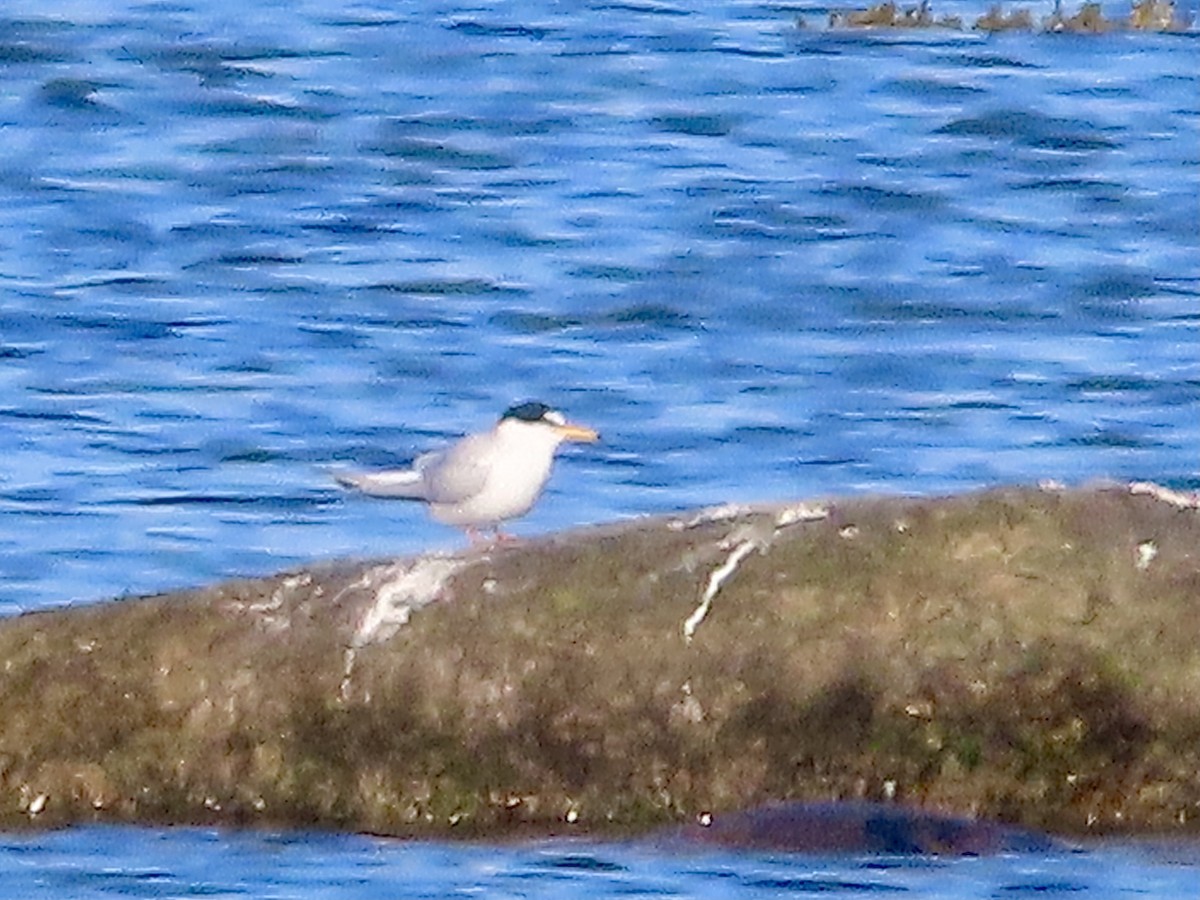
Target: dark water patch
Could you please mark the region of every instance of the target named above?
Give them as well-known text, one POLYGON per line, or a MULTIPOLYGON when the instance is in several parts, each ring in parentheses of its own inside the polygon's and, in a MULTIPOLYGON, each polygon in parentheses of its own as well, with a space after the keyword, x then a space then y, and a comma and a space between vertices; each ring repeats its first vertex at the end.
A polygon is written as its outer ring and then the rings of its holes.
POLYGON ((46 104, 57 108, 89 111, 102 109, 95 97, 103 84, 90 80, 64 77, 52 79, 44 83, 39 90, 39 98, 46 104))
POLYGON ((938 34, 931 32, 922 33, 917 29, 862 28, 827 31, 822 34, 822 38, 826 41, 869 51, 892 52, 898 50, 906 50, 918 52, 933 47, 952 46, 962 41, 952 33, 938 34))
POLYGON ((234 294, 247 294, 278 297, 310 298, 323 296, 323 292, 312 284, 278 281, 268 281, 252 285, 232 282, 222 289, 234 294))
POLYGON ((1135 376, 1099 375, 1067 381, 1063 386, 1065 390, 1093 393, 1152 392, 1163 388, 1163 383, 1159 380, 1154 378, 1135 376))
POLYGON ((842 239, 860 233, 850 230, 850 219, 831 213, 809 213, 791 205, 765 201, 734 205, 717 209, 711 214, 710 221, 715 230, 756 236, 769 239, 780 238, 799 242, 842 239))
POLYGON ((1035 149, 1071 152, 1085 152, 1090 151, 1116 149, 1120 148, 1121 144, 1107 138, 1096 136, 1066 135, 1049 135, 1040 137, 1032 137, 1026 140, 1026 145, 1035 149))
POLYGON ((224 253, 218 256, 215 260, 216 264, 235 267, 254 267, 272 265, 296 265, 304 261, 302 257, 277 253, 240 251, 224 253))
POLYGON ((302 223, 299 227, 303 231, 325 233, 331 235, 339 235, 349 237, 391 232, 395 229, 389 224, 356 217, 341 215, 330 215, 318 221, 302 223))
POLYGON ((1151 275, 1124 269, 1114 269, 1096 272, 1072 288, 1072 293, 1075 297, 1087 300, 1130 300, 1154 296, 1159 290, 1155 278, 1151 275))
POLYGON ((41 487, 24 487, 0 492, 0 500, 17 504, 41 504, 57 502, 65 499, 65 492, 61 490, 41 487))
POLYGON ((650 119, 650 126, 660 131, 691 136, 712 137, 728 136, 732 131, 735 125, 731 117, 699 113, 677 113, 655 116, 650 119))
POLYGON ((326 15, 317 20, 318 24, 340 29, 360 29, 367 30, 377 28, 390 28, 403 24, 406 20, 387 11, 381 10, 370 10, 359 13, 353 10, 340 10, 334 15, 326 15))
POLYGON ((447 113, 432 113, 427 115, 396 117, 385 123, 388 130, 400 135, 409 134, 435 133, 439 135, 458 133, 468 133, 501 134, 516 137, 530 137, 559 134, 573 130, 574 120, 565 116, 524 117, 520 116, 493 117, 466 116, 447 113))
POLYGON ((893 156, 885 156, 865 153, 857 157, 862 164, 889 170, 926 170, 928 166, 928 160, 915 157, 906 158, 893 156))
POLYGON ((214 42, 189 44, 158 44, 139 50, 134 44, 127 44, 126 48, 132 57, 143 63, 154 63, 164 68, 195 72, 208 72, 215 66, 228 63, 267 62, 308 58, 312 59, 333 57, 342 54, 328 51, 312 51, 296 48, 247 43, 229 43, 214 42))
POLYGON ((439 366, 436 360, 429 358, 415 358, 410 355, 406 355, 389 358, 377 364, 376 370, 380 378, 398 381, 420 381, 431 382, 445 374, 443 368, 439 366))
POLYGON ((269 449, 256 447, 252 447, 239 450, 229 450, 218 455, 221 464, 265 464, 282 462, 291 459, 290 455, 269 449))
POLYGON ((492 241, 505 247, 517 250, 529 250, 566 247, 573 246, 575 242, 565 238, 544 236, 520 228, 505 228, 493 230, 481 230, 478 236, 481 241, 492 241))
POLYGON ((1056 193, 1078 193, 1101 194, 1120 196, 1128 190, 1125 186, 1115 183, 1097 179, 1083 178, 1044 178, 1010 185, 1010 190, 1056 193))
POLYGON ((0 65, 23 65, 67 62, 71 57, 62 51, 46 47, 40 47, 21 42, 0 42, 0 65))
POLYGON ((169 234, 179 236, 193 242, 199 239, 239 241, 253 232, 245 224, 210 221, 197 221, 185 224, 172 225, 168 231, 169 234))
POLYGON ((237 362, 218 364, 213 367, 213 372, 222 373, 257 375, 274 373, 282 369, 290 368, 292 362, 283 363, 281 360, 260 356, 241 360, 237 362))
POLYGON ((796 465, 814 468, 826 468, 835 469, 847 467, 861 466, 866 462, 864 458, 855 456, 825 455, 806 455, 794 461, 796 465))
POLYGON ((943 136, 974 137, 996 140, 1006 140, 1037 149, 1087 151, 1117 149, 1120 144, 1096 132, 1096 126, 1084 121, 1051 117, 1022 110, 1007 109, 956 119, 934 130, 933 134, 943 136))
MULTIPOLYGON (((42 396, 57 397, 93 397, 100 394, 133 396, 143 394, 147 396, 181 394, 212 394, 241 393, 251 389, 247 386, 225 382, 174 380, 167 377, 160 380, 134 379, 89 379, 75 382, 68 386, 40 386, 28 388, 31 392, 42 396)), ((151 409, 136 414, 141 418, 152 418, 161 414, 151 409)))
POLYGON ((981 69, 1009 68, 1020 69, 1039 69, 1044 67, 1021 59, 995 54, 962 53, 958 54, 936 56, 933 61, 937 63, 981 69))
POLYGON ((28 359, 45 351, 44 347, 31 345, 0 344, 0 359, 9 359, 13 360, 22 359, 28 359))
POLYGON ((1131 450, 1136 449, 1143 449, 1157 446, 1158 442, 1147 441, 1136 435, 1116 429, 1102 428, 1088 434, 1079 435, 1068 437, 1057 444, 1059 446, 1094 449, 1098 448, 1131 450))
POLYGON ((619 265, 593 264, 587 264, 567 270, 568 277, 622 283, 635 283, 643 281, 649 274, 647 270, 619 265))
POLYGON ((498 313, 489 318, 489 324, 517 333, 528 334, 543 334, 563 331, 583 325, 585 321, 583 317, 512 310, 498 313))
MULTIPOLYGON (((199 452, 191 448, 163 446, 156 444, 139 446, 131 442, 129 436, 121 435, 116 440, 98 441, 89 441, 84 445, 90 450, 111 451, 124 457, 143 458, 164 458, 194 456, 199 452)), ((199 418, 194 416, 160 416, 154 418, 162 420, 193 421, 199 418)), ((201 471, 203 466, 198 465, 191 467, 191 471, 201 471)))
POLYGON ((934 79, 912 78, 902 78, 883 83, 878 89, 881 93, 932 100, 943 100, 951 102, 959 102, 965 99, 972 99, 990 92, 986 89, 960 83, 955 83, 934 79))
POLYGON ((799 441, 812 435, 811 430, 783 425, 742 425, 733 429, 731 437, 735 440, 743 440, 755 443, 764 442, 795 442, 798 448, 799 441))
POLYGON ((1166 274, 1156 277, 1156 286, 1161 294, 1189 297, 1200 297, 1200 279, 1192 279, 1166 274))
POLYGON ((314 106, 291 102, 287 102, 232 92, 223 96, 197 98, 191 102, 202 114, 216 118, 234 118, 295 119, 309 121, 322 121, 332 118, 337 114, 314 106))
POLYGON ((108 424, 108 419, 101 416, 76 410, 60 411, 44 409, 23 409, 11 407, 0 408, 0 418, 55 423, 95 425, 100 424, 108 424))
POLYGON ((86 280, 71 282, 62 286, 64 291, 82 290, 98 288, 114 288, 123 292, 138 293, 158 292, 163 290, 169 286, 170 280, 163 277, 146 274, 116 274, 94 277, 86 280))
POLYGON ((297 332, 307 339, 307 343, 327 351, 331 350, 348 351, 361 349, 370 344, 369 338, 354 326, 303 323, 297 326, 297 332))
POLYGON ((441 141, 399 137, 381 139, 362 147, 363 152, 407 162, 433 164, 461 170, 498 170, 512 168, 516 162, 504 154, 484 150, 472 150, 462 149, 441 141))
POLYGON ((966 400, 952 402, 943 408, 953 411, 1015 411, 1020 408, 1014 404, 990 400, 966 400))
POLYGON ((552 856, 544 860, 539 861, 539 867, 565 871, 592 872, 608 873, 629 871, 626 866, 591 854, 568 853, 561 855, 552 856))
POLYGON ((1115 99, 1136 98, 1140 96, 1138 92, 1129 87, 1117 85, 1090 85, 1082 87, 1060 91, 1060 96, 1079 97, 1102 99, 1115 99))
POLYGON ((1033 880, 1023 883, 998 886, 996 896, 1013 897, 1048 897, 1063 896, 1092 891, 1092 885, 1077 881, 1061 880, 1033 880))
POLYGON ((835 43, 825 39, 825 33, 811 32, 797 28, 794 32, 789 32, 785 37, 786 44, 793 55, 797 57, 828 58, 842 57, 847 53, 835 43))
POLYGON ((711 48, 709 52, 721 55, 741 57, 758 60, 782 59, 787 55, 775 49, 746 47, 726 44, 719 44, 711 48))
POLYGON ((323 172, 330 163, 316 163, 303 157, 307 154, 321 152, 320 143, 312 127, 306 124, 293 126, 274 127, 257 131, 251 134, 222 135, 217 139, 204 143, 200 152, 217 156, 260 157, 269 160, 292 157, 292 164, 303 162, 313 171, 323 172))
POLYGON ((774 891, 789 894, 830 894, 838 896, 864 894, 883 894, 908 893, 906 888, 874 882, 848 880, 836 878, 771 876, 741 879, 741 884, 749 889, 774 891))
POLYGON ((97 506, 175 507, 198 506, 208 508, 264 508, 274 510, 301 510, 322 508, 336 501, 337 495, 329 492, 316 495, 300 496, 283 494, 269 495, 180 493, 98 501, 97 506))
POLYGON ((441 329, 457 329, 470 327, 471 323, 465 316, 437 315, 432 311, 425 315, 413 313, 390 315, 380 313, 364 315, 358 320, 362 325, 377 328, 385 328, 403 331, 433 331, 441 329))
POLYGON ((474 37, 495 38, 518 38, 541 41, 553 34, 555 30, 542 26, 530 26, 518 24, 486 23, 474 20, 459 20, 444 26, 450 31, 474 37))
POLYGON ((895 213, 902 212, 933 213, 941 210, 947 205, 945 200, 940 194, 861 184, 842 183, 834 187, 824 188, 814 192, 819 196, 846 198, 866 207, 876 210, 895 213))
POLYGON ((672 17, 686 17, 692 15, 692 11, 663 3, 638 3, 607 2, 590 5, 591 10, 603 12, 629 12, 644 15, 658 15, 672 17))
POLYGON ((640 326, 674 328, 690 328, 696 324, 690 315, 669 305, 654 303, 641 303, 620 307, 606 312, 590 320, 598 324, 618 326, 640 326))
POLYGON ((923 855, 907 855, 905 856, 887 856, 862 860, 857 862, 858 867, 865 871, 898 872, 905 872, 909 871, 918 872, 927 871, 936 873, 948 871, 949 867, 947 863, 936 857, 923 855))
POLYGON ((72 331, 77 331, 85 334, 89 332, 101 332, 118 341, 128 342, 161 340, 178 337, 178 330, 172 323, 117 315, 100 316, 61 315, 56 317, 57 322, 72 331))
POLYGON ((614 187, 612 188, 605 188, 585 190, 568 196, 572 199, 595 200, 611 200, 634 201, 642 197, 641 193, 626 188, 614 187))
POLYGON ((1147 311, 1137 302, 1137 298, 1127 297, 1098 297, 1084 293, 1075 295, 1075 310, 1081 315, 1096 322, 1133 322, 1147 318, 1147 311))
POLYGON ((76 29, 75 25, 62 19, 42 18, 28 19, 0 17, 0 65, 20 66, 68 62, 75 58, 75 54, 60 44, 56 43, 56 39, 69 38, 76 29))
POLYGON ((867 298, 855 304, 854 313, 861 319, 899 323, 910 322, 984 322, 991 323, 1040 321, 1055 318, 1051 313, 1010 302, 1001 302, 971 306, 946 302, 911 300, 891 300, 884 298, 867 298))
POLYGON ((809 83, 802 83, 766 86, 762 89, 762 93, 767 96, 781 96, 802 97, 817 94, 828 93, 836 88, 836 82, 831 79, 826 81, 816 81, 809 83))
POLYGON ((526 290, 486 279, 474 278, 463 278, 459 279, 429 279, 389 282, 381 282, 365 286, 363 290, 394 294, 442 297, 526 294, 526 290))

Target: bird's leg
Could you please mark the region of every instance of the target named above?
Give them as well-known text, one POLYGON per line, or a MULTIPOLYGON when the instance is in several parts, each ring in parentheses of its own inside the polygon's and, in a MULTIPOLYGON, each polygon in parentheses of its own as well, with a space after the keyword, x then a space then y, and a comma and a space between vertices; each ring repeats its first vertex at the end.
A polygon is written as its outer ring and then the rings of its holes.
POLYGON ((463 528, 472 547, 491 547, 505 543, 516 543, 521 540, 516 536, 502 531, 498 525, 489 526, 492 534, 488 535, 475 526, 470 525, 463 528))

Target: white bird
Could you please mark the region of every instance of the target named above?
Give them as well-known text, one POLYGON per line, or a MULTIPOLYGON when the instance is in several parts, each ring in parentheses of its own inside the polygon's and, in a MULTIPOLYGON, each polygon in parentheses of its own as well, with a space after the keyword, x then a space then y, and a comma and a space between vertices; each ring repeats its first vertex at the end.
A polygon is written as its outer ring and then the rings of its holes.
POLYGON ((434 520, 464 528, 472 541, 478 540, 480 527, 491 529, 498 539, 503 537, 499 523, 524 515, 534 506, 550 475, 555 451, 563 441, 596 442, 600 435, 593 429, 568 422, 562 414, 541 402, 529 401, 510 407, 491 430, 466 436, 445 449, 418 456, 410 468, 334 476, 340 484, 374 497, 425 502, 434 520))

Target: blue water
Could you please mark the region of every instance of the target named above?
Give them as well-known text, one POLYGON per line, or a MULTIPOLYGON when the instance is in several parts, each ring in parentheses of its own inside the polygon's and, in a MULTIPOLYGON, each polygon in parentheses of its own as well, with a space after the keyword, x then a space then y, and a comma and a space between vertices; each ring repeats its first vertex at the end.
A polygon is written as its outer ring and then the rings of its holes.
POLYGON ((5 898, 190 898, 303 898, 307 900, 377 900, 382 897, 431 898, 478 896, 493 898, 626 898, 630 897, 759 898, 819 895, 832 898, 889 897, 913 900, 1046 897, 1195 899, 1198 867, 1195 848, 1132 846, 1058 855, 952 859, 707 853, 662 855, 636 847, 563 840, 500 847, 392 841, 352 836, 91 827, 35 836, 0 836, 0 874, 5 898))
MULTIPOLYGON (((822 7, 744 2, 426 3, 6 2, 0 12, 0 541, 0 614, 276 571, 316 559, 459 547, 463 539, 410 507, 346 497, 331 484, 330 469, 395 465, 526 398, 543 398, 605 433, 604 444, 565 453, 545 500, 513 530, 527 534, 696 505, 864 492, 935 493, 1041 480, 1151 479, 1184 489, 1200 486, 1200 59, 1197 37, 825 33, 822 7)), ((583 850, 613 864, 561 865, 565 849, 407 846, 359 840, 88 829, 7 841, 3 866, 32 895, 370 896, 381 883, 413 886, 405 896, 490 892, 726 895, 806 892, 826 868, 807 861, 659 859, 625 850, 583 850)), ((906 886, 918 896, 1008 896, 1015 891, 1103 893, 1101 871, 1134 889, 1153 876, 1170 892, 1179 869, 1149 867, 1128 847, 1095 860, 1001 860, 890 867, 838 862, 836 880, 906 886)), ((935 10, 974 19, 986 4, 939 2, 935 10)))

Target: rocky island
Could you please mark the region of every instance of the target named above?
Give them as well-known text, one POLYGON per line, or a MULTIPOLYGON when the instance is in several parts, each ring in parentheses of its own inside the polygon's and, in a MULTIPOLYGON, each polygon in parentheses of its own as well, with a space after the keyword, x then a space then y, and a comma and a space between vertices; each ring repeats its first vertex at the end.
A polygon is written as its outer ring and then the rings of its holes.
POLYGON ((1193 830, 1200 808, 1200 517, 1195 497, 1146 484, 1077 489, 1001 489, 947 498, 873 497, 706 510, 628 521, 458 554, 335 563, 193 590, 29 613, 0 622, 0 827, 40 827, 92 821, 322 827, 398 835, 634 834, 781 801, 887 804, 1068 834, 1193 830))

